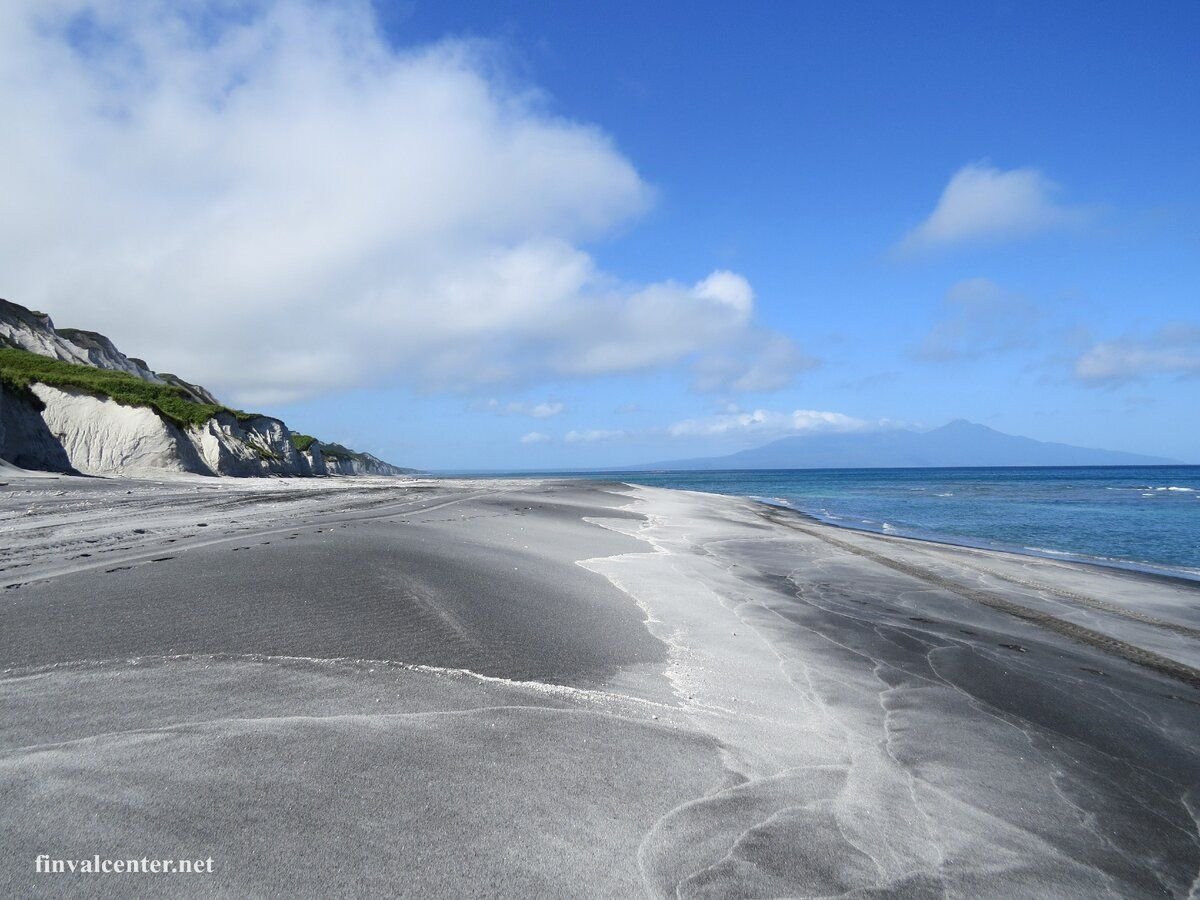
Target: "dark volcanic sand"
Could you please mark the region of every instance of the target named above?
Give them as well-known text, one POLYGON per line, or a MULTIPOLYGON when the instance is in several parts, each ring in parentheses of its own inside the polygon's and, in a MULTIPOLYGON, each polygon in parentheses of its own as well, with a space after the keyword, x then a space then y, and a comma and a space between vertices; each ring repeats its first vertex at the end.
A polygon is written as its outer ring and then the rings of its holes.
POLYGON ((134 567, 93 569, 26 586, 5 598, 10 619, 0 639, 0 658, 5 665, 36 666, 78 660, 191 653, 218 653, 382 660, 456 668, 515 679, 572 683, 583 679, 602 680, 625 666, 664 661, 665 649, 645 630, 640 610, 601 576, 573 565, 576 559, 642 550, 640 542, 581 522, 584 515, 620 515, 595 502, 584 505, 532 492, 467 500, 426 513, 378 516, 331 526, 302 526, 282 533, 214 543, 134 567))
POLYGON ((748 897, 753 896, 1187 896, 1200 866, 1196 821, 1200 780, 1200 592, 1194 587, 1064 564, 838 531, 735 499, 580 482, 148 482, 13 478, 0 501, 0 604, 0 896, 748 897), (63 858, 213 856, 214 875, 44 875, 33 871, 37 853, 63 858))

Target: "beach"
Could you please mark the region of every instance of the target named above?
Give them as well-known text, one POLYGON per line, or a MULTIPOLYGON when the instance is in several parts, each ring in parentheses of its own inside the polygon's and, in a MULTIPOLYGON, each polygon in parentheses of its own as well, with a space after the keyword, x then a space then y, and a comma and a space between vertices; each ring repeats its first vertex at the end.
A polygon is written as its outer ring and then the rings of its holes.
POLYGON ((838 528, 748 499, 603 481, 524 479, 91 479, 6 473, 0 479, 0 703, 0 892, 7 896, 846 897, 1193 896, 1200 866, 1200 585, 1183 580, 838 528), (142 875, 41 874, 34 868, 40 853, 55 858, 212 857, 212 874, 142 875))

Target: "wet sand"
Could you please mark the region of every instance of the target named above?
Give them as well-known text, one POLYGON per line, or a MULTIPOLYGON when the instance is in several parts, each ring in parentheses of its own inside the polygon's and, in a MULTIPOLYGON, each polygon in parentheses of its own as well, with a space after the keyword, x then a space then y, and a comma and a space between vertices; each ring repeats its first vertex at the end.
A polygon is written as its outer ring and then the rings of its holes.
POLYGON ((1200 868, 1196 813, 1200 800, 1200 590, 1194 585, 1077 565, 840 530, 740 499, 590 482, 343 479, 305 481, 26 479, 6 473, 0 492, 0 893, 6 896, 762 897, 767 896, 1189 896, 1200 868), (45 875, 33 871, 38 853, 64 858, 213 856, 213 875, 45 875))

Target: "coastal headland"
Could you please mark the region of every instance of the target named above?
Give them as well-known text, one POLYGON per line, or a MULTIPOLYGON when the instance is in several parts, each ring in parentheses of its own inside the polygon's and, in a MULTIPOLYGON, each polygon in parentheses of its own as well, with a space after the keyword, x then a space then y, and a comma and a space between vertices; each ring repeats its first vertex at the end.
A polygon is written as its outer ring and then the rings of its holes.
POLYGON ((85 478, 4 474, 0 494, 0 895, 29 896, 986 897, 1194 896, 1200 860, 1200 586, 1185 581, 834 528, 746 499, 584 480, 85 478), (213 873, 149 876, 45 874, 34 870, 38 854, 59 858, 212 857, 213 873))

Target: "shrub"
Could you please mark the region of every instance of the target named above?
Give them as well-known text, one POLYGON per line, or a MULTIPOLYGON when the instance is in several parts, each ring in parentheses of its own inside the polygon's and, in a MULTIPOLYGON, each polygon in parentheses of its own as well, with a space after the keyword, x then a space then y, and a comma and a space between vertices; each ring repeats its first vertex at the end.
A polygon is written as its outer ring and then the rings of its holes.
POLYGON ((334 443, 327 443, 321 442, 321 449, 323 456, 330 459, 344 459, 365 461, 365 456, 342 445, 334 443))
POLYGON ((292 444, 296 450, 303 452, 307 452, 313 444, 318 442, 315 437, 291 431, 290 435, 292 444))

